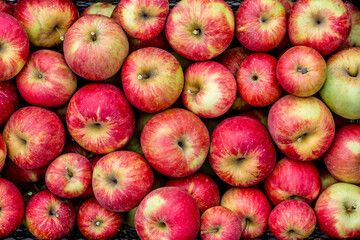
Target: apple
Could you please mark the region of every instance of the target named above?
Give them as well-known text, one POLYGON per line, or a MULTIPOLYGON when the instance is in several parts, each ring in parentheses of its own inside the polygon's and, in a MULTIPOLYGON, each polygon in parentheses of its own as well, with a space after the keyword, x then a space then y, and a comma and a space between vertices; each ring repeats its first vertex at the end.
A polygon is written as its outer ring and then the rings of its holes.
POLYGON ((135 213, 135 227, 138 234, 141 239, 158 239, 181 240, 195 239, 198 233, 200 226, 200 216, 199 209, 193 197, 185 191, 177 187, 163 187, 154 190, 144 197, 135 213))
POLYGON ((286 200, 275 206, 275 207, 271 212, 269 216, 269 228, 276 238, 281 239, 286 239, 290 240, 295 239, 303 239, 308 237, 314 232, 316 224, 316 216, 314 210, 306 203, 302 201, 298 200, 286 200))
POLYGON ((230 117, 224 120, 217 126, 212 134, 209 157, 210 164, 217 175, 225 182, 233 186, 246 187, 252 186, 262 181, 271 173, 275 166, 276 158, 276 151, 275 146, 267 130, 263 124, 253 118, 240 116, 230 117))
POLYGON ((58 107, 67 103, 76 90, 77 88, 77 80, 76 76, 67 65, 64 57, 62 54, 55 51, 42 49, 31 54, 26 64, 20 73, 16 77, 16 84, 21 96, 32 105, 40 106, 50 108, 58 107))
POLYGON ((354 4, 349 1, 345 1, 343 2, 346 8, 350 15, 351 19, 351 30, 349 35, 345 42, 341 45, 339 49, 342 49, 352 47, 360 47, 360 12, 358 8, 354 4))
POLYGON ((205 160, 208 153, 210 142, 209 132, 201 119, 191 112, 183 109, 175 108, 171 108, 156 114, 148 120, 143 129, 140 140, 141 146, 145 157, 149 163, 155 170, 164 175, 171 177, 186 177, 196 172, 201 166, 205 160))
POLYGON ((281 2, 276 0, 245 0, 239 7, 235 15, 236 27, 235 33, 238 40, 243 46, 252 51, 259 52, 265 52, 277 47, 285 36, 287 28, 287 21, 285 9, 281 2))
POLYGON ((233 47, 235 48, 230 48, 225 51, 217 57, 213 59, 215 61, 225 66, 232 73, 235 78, 236 74, 242 63, 246 58, 252 54, 252 52, 246 48, 244 47, 233 47))
POLYGON ((268 218, 271 211, 271 206, 265 194, 260 190, 252 187, 246 188, 242 188, 234 187, 227 190, 223 195, 221 199, 221 206, 225 207, 233 211, 239 215, 241 220, 243 232, 242 231, 241 239, 253 239, 261 237, 266 231, 268 227, 268 218))
POLYGON ((77 153, 89 159, 91 156, 92 158, 94 154, 88 151, 81 147, 78 143, 73 140, 72 140, 65 142, 65 145, 62 154, 69 153, 77 153))
POLYGON ((303 46, 294 46, 284 52, 280 58, 276 67, 276 75, 279 82, 282 88, 289 93, 301 97, 306 97, 311 96, 318 92, 324 84, 326 76, 326 63, 324 59, 321 54, 314 49, 309 47, 303 46))
POLYGON ((25 215, 26 225, 29 231, 38 239, 60 239, 66 236, 73 228, 75 224, 76 218, 76 214, 74 208, 72 204, 69 200, 62 199, 53 194, 49 190, 44 190, 37 193, 32 197, 30 199, 26 208, 25 215))
POLYGON ((7 155, 7 147, 5 142, 1 134, 0 137, 0 172, 2 172, 5 162, 7 155))
POLYGON ((288 35, 293 45, 304 45, 313 48, 323 55, 329 55, 341 46, 347 38, 351 29, 351 18, 342 0, 299 0, 294 4, 288 20, 288 35))
POLYGON ((360 221, 359 223, 360 215, 360 187, 349 183, 337 183, 330 186, 322 192, 317 200, 314 208, 320 230, 325 234, 331 238, 345 239, 356 238, 360 238, 360 221))
POLYGON ((121 0, 116 7, 112 16, 114 18, 119 22, 121 26, 128 35, 136 39, 143 41, 152 39, 156 37, 164 29, 167 16, 169 12, 169 0, 121 0))
POLYGON ((120 25, 110 18, 102 15, 94 14, 96 15, 86 15, 78 19, 70 28, 66 34, 65 39, 63 43, 63 47, 65 59, 70 68, 78 75, 86 79, 96 81, 103 81, 115 75, 120 69, 129 51, 129 44, 125 33, 122 29, 120 25))
POLYGON ((13 81, 9 80, 10 81, 0 82, 0 127, 2 127, 15 110, 17 110, 20 104, 20 96, 18 92, 15 84, 13 81))
POLYGON ((126 145, 131 138, 135 127, 134 113, 132 107, 128 102, 123 93, 120 89, 113 85, 104 83, 92 83, 84 86, 77 91, 72 97, 68 105, 66 117, 67 127, 71 135, 76 142, 86 150, 99 154, 105 154, 120 149, 126 145))
MULTIPOLYGON (((92 185, 92 183, 90 183, 90 185, 83 194, 80 195, 80 198, 84 198, 87 199, 94 196, 92 185)), ((97 155, 93 157, 89 159, 89 160, 91 164, 92 169, 91 174, 91 179, 92 177, 93 171, 96 164, 104 155, 97 155)))
POLYGON ((217 56, 226 50, 232 41, 235 29, 235 20, 233 12, 227 3, 223 0, 184 0, 178 2, 171 10, 166 21, 165 30, 166 36, 171 47, 180 55, 190 60, 197 61, 201 61, 208 60, 217 56))
POLYGON ((331 175, 326 166, 324 162, 322 161, 320 165, 317 166, 320 175, 321 185, 320 194, 328 187, 334 184, 340 182, 332 175, 331 175))
POLYGON ((302 200, 309 204, 316 200, 320 192, 321 184, 319 172, 315 166, 312 162, 302 162, 290 159, 290 158, 285 157, 277 162, 273 171, 264 181, 264 187, 267 195, 269 199, 272 204, 276 205, 283 201, 293 199, 302 200))
POLYGON ((10 15, 13 15, 13 9, 12 5, 11 5, 6 2, 2 0, 0 0, 0 12, 2 12, 6 13, 10 15))
POLYGON ((337 179, 343 182, 353 183, 356 184, 360 184, 360 124, 356 123, 351 123, 341 127, 336 130, 335 137, 329 150, 325 153, 324 157, 324 161, 329 172, 337 179))
POLYGON ((11 115, 3 130, 3 136, 8 148, 8 157, 17 165, 21 168, 28 169, 34 169, 43 167, 47 165, 57 157, 63 150, 65 142, 65 133, 63 124, 57 115, 52 111, 39 107, 31 106, 21 108, 11 115))
POLYGON ((255 108, 257 109, 249 109, 251 110, 241 112, 236 115, 240 116, 244 116, 252 118, 259 121, 267 128, 268 128, 267 122, 268 116, 267 117, 268 113, 265 109, 259 108, 255 108))
POLYGON ((92 185, 94 194, 96 199, 100 204, 102 206, 111 211, 120 212, 126 212, 137 206, 140 202, 151 189, 154 181, 153 171, 144 158, 140 155, 136 153, 128 151, 115 151, 104 156, 97 162, 93 170, 92 185))
POLYGON ((29 37, 30 43, 36 46, 46 48, 53 47, 62 43, 65 35, 70 27, 79 17, 79 13, 76 6, 72 0, 54 0, 49 5, 47 1, 27 0, 19 0, 14 9, 14 16, 23 26, 29 37))
POLYGON ((121 72, 122 86, 126 97, 133 106, 142 111, 151 113, 161 111, 171 106, 178 98, 180 96, 183 89, 184 81, 184 75, 180 64, 175 57, 165 50, 159 48, 147 47, 138 50, 130 54, 126 59, 123 65, 121 72))
POLYGON ((244 101, 253 106, 262 107, 270 105, 282 96, 283 91, 276 77, 276 73, 277 59, 269 54, 265 53, 254 53, 247 57, 242 63, 237 73, 236 78, 238 89, 240 95, 244 101))
POLYGON ((322 101, 315 97, 309 97, 303 98, 290 95, 286 95, 275 102, 271 107, 268 116, 268 127, 271 137, 278 147, 287 157, 300 161, 310 161, 318 158, 323 155, 330 146, 333 140, 335 132, 335 127, 334 120, 330 111, 322 101))
POLYGON ((20 23, 15 18, 8 14, 0 11, 0 26, 1 24, 0 33, 0 82, 8 80, 12 78, 18 74, 21 70, 25 64, 29 55, 29 48, 30 46, 28 37, 26 32, 20 23))
POLYGON ((77 214, 77 225, 80 231, 86 239, 100 239, 98 240, 110 239, 115 236, 118 232, 123 223, 124 219, 124 215, 122 213, 118 213, 108 210, 104 208, 97 202, 95 198, 90 198, 81 205, 77 214))
POLYGON ((0 207, 1 205, 0 212, 0 237, 3 238, 7 237, 14 233, 20 226, 22 222, 24 215, 24 203, 23 198, 21 193, 18 189, 13 183, 6 179, 0 177, 0 207))
POLYGON ((81 13, 81 17, 86 15, 97 14, 103 15, 109 17, 111 17, 111 15, 116 6, 112 4, 104 2, 95 2, 89 6, 81 13))
POLYGON ((206 210, 201 216, 201 220, 200 233, 201 239, 206 240, 239 240, 243 231, 241 218, 236 213, 229 209, 225 207, 221 206, 215 206, 206 210))
POLYGON ((128 36, 129 46, 129 53, 131 53, 139 49, 147 47, 154 47, 163 49, 168 51, 169 49, 170 51, 170 46, 167 40, 165 35, 165 31, 162 31, 161 33, 156 36, 156 37, 149 40, 142 41, 131 37, 132 36, 128 36))
POLYGON ((294 0, 278 0, 281 2, 285 9, 286 15, 288 18, 289 16, 293 6, 296 1, 294 0))
POLYGON ((327 63, 327 71, 325 83, 320 92, 321 99, 324 101, 331 111, 347 119, 360 119, 360 76, 359 72, 360 62, 360 48, 349 48, 339 51, 328 58, 327 63))
POLYGON ((185 107, 199 116, 205 118, 212 118, 220 116, 227 112, 230 108, 235 100, 237 89, 235 78, 229 70, 221 64, 213 61, 207 61, 203 62, 198 62, 189 66, 185 72, 185 83, 182 95, 182 99, 185 107))

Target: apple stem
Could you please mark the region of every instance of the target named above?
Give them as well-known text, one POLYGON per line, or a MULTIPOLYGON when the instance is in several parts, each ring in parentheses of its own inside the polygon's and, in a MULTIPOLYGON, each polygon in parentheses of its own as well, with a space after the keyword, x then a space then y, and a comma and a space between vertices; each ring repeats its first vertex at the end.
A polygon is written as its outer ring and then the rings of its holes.
POLYGON ((67 174, 70 178, 73 177, 73 174, 68 167, 65 167, 65 171, 66 169, 67 174))
POLYGON ((96 220, 95 223, 96 226, 100 226, 101 222, 98 220, 96 220))
POLYGON ((199 35, 201 31, 198 29, 194 29, 192 33, 197 36, 199 35))
POLYGON ((146 79, 150 78, 149 77, 148 75, 144 74, 139 74, 138 77, 139 80, 146 79))
POLYGON ((90 35, 91 33, 91 37, 93 41, 96 41, 97 37, 95 32, 91 32, 90 35))
POLYGON ((217 233, 219 230, 219 228, 215 228, 213 229, 202 231, 201 230, 201 234, 213 233, 217 233))
POLYGON ((63 35, 57 27, 54 29, 59 33, 60 37, 60 40, 63 41, 64 41, 64 36, 63 35))
POLYGON ((355 204, 354 202, 353 205, 351 207, 347 208, 348 213, 349 212, 353 212, 352 211, 356 210, 357 206, 356 202, 355 204))
POLYGON ((298 66, 297 71, 303 73, 301 74, 305 74, 309 71, 308 70, 307 68, 303 68, 299 67, 298 66))

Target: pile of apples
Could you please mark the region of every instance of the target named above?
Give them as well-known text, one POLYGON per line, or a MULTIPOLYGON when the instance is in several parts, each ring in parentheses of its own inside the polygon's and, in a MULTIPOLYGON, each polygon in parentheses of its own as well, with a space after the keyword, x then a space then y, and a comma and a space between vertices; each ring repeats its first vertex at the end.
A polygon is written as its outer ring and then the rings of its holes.
POLYGON ((62 239, 75 227, 88 239, 111 239, 125 223, 135 228, 140 239, 192 240, 196 238, 216 240, 254 239, 263 236, 268 228, 277 239, 302 239, 311 235, 316 226, 330 238, 360 238, 360 12, 354 1, 328 0, 246 0, 233 10, 225 0, 180 0, 170 9, 168 0, 122 0, 112 4, 97 2, 80 13, 72 0, 18 0, 16 5, 0 0, 0 151, 0 238, 12 235, 23 223, 37 239, 62 239))

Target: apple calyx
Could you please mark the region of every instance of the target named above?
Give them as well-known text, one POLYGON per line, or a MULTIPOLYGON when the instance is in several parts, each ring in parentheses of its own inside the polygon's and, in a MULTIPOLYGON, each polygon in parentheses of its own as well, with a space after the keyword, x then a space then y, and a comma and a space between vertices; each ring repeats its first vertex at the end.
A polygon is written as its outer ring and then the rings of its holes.
POLYGON ((256 81, 259 79, 258 75, 255 74, 251 76, 251 80, 255 82, 256 81))
POLYGON ((304 237, 300 234, 295 231, 296 230, 290 229, 287 233, 290 239, 303 239, 304 237))
POLYGON ((200 232, 201 234, 202 236, 202 234, 215 233, 219 232, 220 229, 218 228, 220 227, 216 227, 208 230, 205 230, 200 232))
POLYGON ((319 14, 314 14, 315 25, 318 26, 320 26, 324 23, 325 17, 321 15, 318 13, 319 14))
POLYGON ((261 17, 259 19, 260 23, 265 24, 268 20, 269 19, 263 16, 259 16, 261 17))
POLYGON ((97 36, 95 32, 92 32, 90 33, 92 41, 95 42, 97 40, 97 36))
POLYGON ((354 212, 357 208, 357 204, 355 203, 353 203, 352 206, 348 207, 346 207, 346 211, 349 213, 350 213, 354 212))
POLYGON ((72 178, 73 176, 73 172, 67 167, 65 167, 66 173, 69 178, 72 178))
POLYGON ((297 69, 297 73, 298 72, 302 74, 305 74, 309 72, 308 68, 304 68, 298 67, 297 69))

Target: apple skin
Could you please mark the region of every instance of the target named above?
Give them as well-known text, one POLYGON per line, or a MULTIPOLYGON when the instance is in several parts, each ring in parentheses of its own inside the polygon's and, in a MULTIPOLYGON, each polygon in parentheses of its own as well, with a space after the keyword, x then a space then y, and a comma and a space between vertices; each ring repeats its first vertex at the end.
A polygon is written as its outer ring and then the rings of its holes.
POLYGON ((99 154, 105 154, 119 149, 125 146, 131 138, 135 127, 135 117, 132 107, 128 102, 123 93, 119 88, 110 84, 100 83, 93 83, 86 85, 78 90, 72 97, 68 105, 66 117, 67 127, 71 135, 76 142, 85 149, 91 152, 99 154))
POLYGON ((341 50, 346 48, 355 47, 360 47, 360 12, 358 8, 354 4, 349 1, 343 1, 344 4, 351 17, 351 30, 349 35, 345 42, 341 45, 339 49, 341 50))
POLYGON ((243 231, 242 226, 241 218, 236 213, 229 209, 225 207, 221 206, 215 206, 206 210, 201 216, 201 220, 200 233, 201 239, 206 240, 239 240, 243 231))
POLYGON ((213 179, 209 176, 201 172, 197 172, 185 178, 172 178, 167 181, 166 186, 170 186, 179 187, 183 189, 189 193, 196 201, 199 208, 200 214, 204 213, 208 209, 212 207, 220 205, 220 193, 217 185, 213 179))
POLYGON ((287 200, 277 205, 271 212, 269 216, 269 227, 271 231, 277 239, 285 240, 302 239, 309 237, 313 232, 315 228, 316 224, 316 216, 314 210, 306 203, 302 201, 298 200, 287 200))
POLYGON ((242 45, 248 49, 255 52, 266 52, 276 47, 286 35, 287 23, 285 8, 278 0, 245 0, 239 7, 235 15, 236 27, 235 33, 237 38, 242 45))
POLYGON ((285 51, 280 58, 276 67, 276 75, 279 82, 282 88, 289 93, 301 97, 306 97, 311 96, 318 92, 324 84, 326 77, 326 62, 320 53, 314 49, 309 47, 303 46, 295 46, 285 51))
POLYGON ((78 75, 86 79, 96 81, 103 81, 115 75, 120 69, 129 51, 129 43, 125 33, 119 24, 118 24, 112 19, 102 15, 94 14, 96 15, 87 15, 80 18, 71 26, 66 35, 63 43, 63 47, 65 59, 70 68, 78 75))
POLYGON ((351 18, 342 0, 298 0, 293 7, 288 20, 288 35, 293 45, 302 45, 314 48, 323 55, 328 55, 340 47, 346 41, 351 29, 351 18), (318 10, 322 8, 322 12, 318 10))
POLYGON ((244 187, 252 186, 262 181, 271 173, 275 166, 276 158, 276 150, 268 132, 264 125, 258 121, 249 117, 235 116, 223 120, 215 129, 212 134, 209 157, 210 164, 217 175, 225 182, 233 186, 244 187))
POLYGON ((6 13, 10 15, 13 15, 13 9, 12 5, 11 5, 6 2, 2 0, 0 0, 0 12, 2 12, 6 13))
POLYGON ((242 63, 237 73, 236 78, 239 93, 242 99, 250 105, 260 107, 271 105, 273 103, 282 96, 283 90, 280 85, 276 77, 276 73, 277 59, 271 55, 266 53, 254 53, 247 57, 242 63))
POLYGON ((5 162, 7 155, 7 147, 5 142, 1 134, 0 137, 0 172, 2 172, 5 162))
MULTIPOLYGON (((90 185, 84 193, 80 195, 80 198, 84 198, 87 199, 94 196, 92 185, 92 183, 90 183, 90 185)), ((89 160, 91 164, 92 169, 91 174, 91 179, 92 177, 93 171, 96 164, 104 155, 96 155, 96 156, 89 159, 89 160)))
POLYGON ((234 77, 228 69, 221 64, 213 61, 196 62, 189 66, 185 72, 185 82, 182 94, 182 100, 185 107, 202 118, 214 118, 222 115, 228 111, 232 105, 235 99, 237 90, 236 81, 234 77))
POLYGON ((71 141, 67 141, 65 144, 62 154, 69 153, 77 153, 89 159, 89 158, 94 156, 94 154, 88 151, 81 147, 78 143, 73 140, 69 140, 71 141))
POLYGON ((0 26, 1 24, 0 33, 0 50, 1 48, 0 57, 0 82, 8 80, 12 78, 18 74, 21 70, 25 64, 29 55, 29 48, 30 46, 28 37, 22 25, 15 18, 10 15, 6 13, 0 12, 0 26))
POLYGON ((169 0, 123 0, 119 2, 114 11, 117 12, 112 17, 116 19, 127 34, 132 37, 139 40, 143 41, 152 39, 156 37, 164 29, 167 16, 169 12, 169 0))
POLYGON ((320 192, 321 184, 319 172, 315 166, 312 162, 304 162, 296 161, 286 157, 283 157, 280 161, 276 163, 275 167, 271 174, 265 179, 264 183, 264 187, 267 195, 269 199, 272 204, 276 205, 283 201, 293 199, 302 200, 309 204, 316 200, 320 192))
POLYGON ((70 27, 79 17, 79 13, 76 6, 72 0, 58 0, 52 1, 50 5, 46 1, 28 0, 19 0, 14 9, 14 16, 23 26, 29 37, 30 42, 35 46, 46 48, 53 47, 62 43, 65 35, 70 27))
POLYGON ((151 166, 161 174, 171 177, 186 177, 196 172, 201 166, 205 160, 208 153, 210 142, 209 132, 201 119, 191 112, 183 109, 176 108, 172 108, 156 114, 148 120, 143 129, 140 139, 141 146, 145 157, 151 166))
POLYGON ((333 177, 335 176, 331 175, 326 166, 324 162, 322 161, 320 165, 317 166, 320 175, 321 183, 321 187, 320 194, 328 187, 336 183, 341 182, 335 178, 333 177))
POLYGON ((57 157, 63 150, 65 143, 65 132, 63 124, 57 115, 51 111, 40 107, 31 106, 21 108, 11 115, 3 130, 3 136, 8 148, 8 157, 18 166, 25 169, 34 169, 43 167, 47 165, 57 157))
POLYGON ((356 184, 360 184, 360 124, 356 123, 352 123, 343 126, 336 130, 335 137, 329 150, 325 153, 324 157, 324 161, 329 172, 337 179, 341 181, 356 184))
POLYGON ((221 199, 221 206, 225 207, 233 211, 239 215, 241 219, 243 232, 242 231, 241 239, 254 239, 259 237, 263 235, 266 231, 268 227, 268 218, 271 211, 271 206, 265 194, 260 190, 252 187, 246 188, 240 188, 234 187, 227 190, 223 195, 221 199))
POLYGON ((151 190, 154 180, 153 172, 151 168, 143 157, 136 153, 128 151, 115 151, 104 156, 97 162, 93 170, 92 184, 95 197, 102 206, 109 210, 117 212, 126 212, 137 206, 145 196, 151 190))
POLYGON ((133 106, 142 111, 151 113, 161 111, 169 107, 174 104, 181 94, 184 83, 184 76, 182 68, 180 64, 176 58, 168 52, 160 48, 147 47, 138 50, 132 53, 126 58, 121 71, 122 85, 125 96, 133 106))
POLYGON ((131 37, 132 36, 128 36, 129 44, 129 53, 131 53, 139 49, 147 47, 154 47, 163 49, 167 51, 171 50, 170 49, 170 46, 167 40, 165 35, 165 31, 162 31, 161 33, 156 36, 156 37, 149 40, 142 41, 131 37))
POLYGON ((111 15, 116 6, 112 4, 104 2, 95 2, 88 7, 81 13, 81 17, 86 15, 97 14, 103 15, 109 17, 111 17, 111 15))
POLYGON ((260 108, 257 108, 253 109, 249 109, 251 110, 241 112, 236 115, 240 116, 244 116, 252 118, 259 121, 267 128, 268 128, 267 122, 268 116, 268 112, 264 109, 260 108))
POLYGON ((359 223, 360 215, 360 187, 353 184, 345 183, 337 183, 330 186, 322 192, 317 200, 314 208, 317 218, 319 229, 325 234, 331 238, 344 239, 356 238, 360 237, 360 221, 359 223))
POLYGON ((195 239, 198 233, 200 226, 200 215, 198 207, 193 197, 185 191, 177 187, 163 187, 151 191, 141 202, 135 214, 135 227, 138 234, 141 239, 145 239, 154 240, 158 239, 181 240, 195 239))
POLYGON ((339 51, 328 58, 327 63, 327 73, 324 85, 320 91, 321 98, 330 109, 333 112, 347 119, 360 119, 360 75, 358 70, 360 65, 360 48, 349 48, 339 51))
POLYGON ((31 54, 26 64, 20 73, 16 77, 16 82, 20 95, 28 102, 33 105, 49 108, 54 108, 65 104, 71 97, 77 89, 77 81, 76 76, 67 65, 64 57, 62 54, 52 50, 39 50, 31 54))
POLYGON ((30 199, 26 208, 25 215, 26 225, 29 231, 38 239, 60 239, 66 236, 73 228, 75 224, 76 218, 76 214, 74 208, 72 204, 69 200, 59 198, 46 189, 42 191, 37 193, 30 199))
POLYGON ((282 4, 284 6, 287 18, 289 17, 290 13, 295 2, 294 0, 279 0, 282 4))
POLYGON ((10 81, 0 82, 0 127, 2 127, 15 110, 17 110, 20 104, 20 96, 18 92, 15 84, 13 81, 9 80, 10 81))
POLYGON ((330 146, 333 140, 335 133, 335 125, 334 120, 330 111, 322 101, 315 97, 309 97, 303 98, 290 95, 286 95, 281 98, 271 106, 268 116, 268 128, 271 136, 277 146, 287 157, 300 161, 311 161, 323 155, 330 146))
POLYGON ((122 213, 118 213, 110 211, 104 208, 97 202, 95 198, 90 198, 81 205, 79 210, 77 214, 77 225, 80 231, 86 239, 97 239, 101 240, 110 239, 115 236, 118 232, 123 223, 124 219, 124 215, 122 213))
POLYGON ((180 55, 190 60, 197 61, 201 61, 208 60, 217 56, 226 50, 232 41, 235 29, 235 20, 233 12, 227 3, 222 0, 185 0, 179 2, 173 7, 168 16, 165 27, 166 36, 171 47, 180 55))
POLYGON ((18 188, 14 184, 8 180, 0 177, 0 203, 1 207, 0 216, 0 237, 3 238, 7 237, 14 233, 20 226, 22 222, 24 215, 24 203, 22 195, 18 188))

